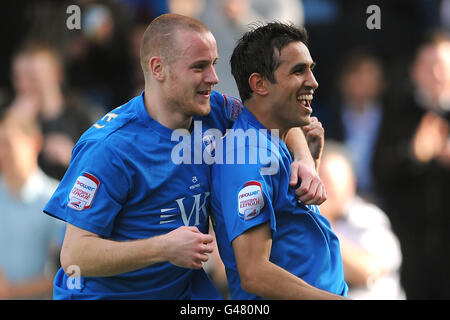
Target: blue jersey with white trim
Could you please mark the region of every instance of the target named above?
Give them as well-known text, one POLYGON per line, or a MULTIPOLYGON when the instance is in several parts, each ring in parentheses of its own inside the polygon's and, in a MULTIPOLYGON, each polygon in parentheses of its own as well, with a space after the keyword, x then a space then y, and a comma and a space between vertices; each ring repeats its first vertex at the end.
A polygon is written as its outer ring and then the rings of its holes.
MULTIPOLYGON (((202 161, 198 163, 191 162, 177 163, 173 160, 180 155, 173 153, 177 146, 192 159, 195 146, 203 147, 203 143, 194 142, 195 135, 184 130, 185 135, 174 135, 174 131, 162 125, 150 117, 145 109, 143 94, 109 112, 87 130, 74 147, 70 166, 55 193, 45 207, 44 212, 78 227, 112 240, 123 241, 147 238, 167 233, 181 226, 196 226, 203 233, 208 233, 208 217, 210 206, 210 167, 202 161)), ((76 281, 67 276, 61 268, 55 278, 54 299, 194 299, 192 283, 204 286, 204 299, 218 296, 206 290, 208 284, 192 281, 193 278, 207 280, 206 275, 199 271, 178 267, 167 262, 154 264, 139 270, 110 277, 84 277, 76 281)), ((233 119, 240 110, 239 102, 213 91, 211 95, 211 114, 194 120, 201 120, 200 127, 202 131, 213 127, 223 132, 232 126, 233 119)))
POLYGON ((231 242, 237 237, 251 228, 264 223, 269 223, 272 230, 272 244, 270 261, 304 280, 313 286, 340 295, 346 295, 348 290, 344 277, 342 261, 338 239, 333 232, 327 219, 321 215, 317 206, 304 204, 297 201, 294 188, 289 187, 290 167, 292 158, 284 142, 265 128, 248 110, 244 109, 228 135, 239 130, 248 137, 240 142, 230 140, 222 143, 229 148, 225 150, 223 164, 215 163, 212 167, 212 181, 211 198, 213 223, 221 257, 225 265, 232 299, 259 299, 261 298, 242 289, 231 242), (237 162, 240 156, 246 161, 237 162))

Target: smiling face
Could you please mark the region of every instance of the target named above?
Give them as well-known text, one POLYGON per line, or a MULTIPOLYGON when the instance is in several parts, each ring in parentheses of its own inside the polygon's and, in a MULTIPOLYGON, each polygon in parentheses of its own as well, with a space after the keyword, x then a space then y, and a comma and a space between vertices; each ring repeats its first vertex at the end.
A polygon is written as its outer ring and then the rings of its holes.
POLYGON ((214 66, 218 58, 216 41, 211 33, 206 31, 200 32, 189 30, 179 30, 175 38, 176 42, 174 45, 174 50, 175 56, 169 58, 166 64, 167 68, 165 73, 166 77, 163 86, 168 104, 176 111, 181 112, 188 116, 203 116, 209 114, 210 110, 210 95, 213 88, 219 80, 216 74, 214 66))
POLYGON ((295 41, 288 44, 282 48, 279 56, 280 64, 274 73, 276 82, 272 83, 268 81, 269 94, 268 97, 273 108, 274 116, 278 118, 279 123, 286 127, 303 126, 309 124, 312 111, 311 103, 315 89, 317 89, 318 84, 312 72, 315 64, 312 59, 308 49, 304 43, 295 41))

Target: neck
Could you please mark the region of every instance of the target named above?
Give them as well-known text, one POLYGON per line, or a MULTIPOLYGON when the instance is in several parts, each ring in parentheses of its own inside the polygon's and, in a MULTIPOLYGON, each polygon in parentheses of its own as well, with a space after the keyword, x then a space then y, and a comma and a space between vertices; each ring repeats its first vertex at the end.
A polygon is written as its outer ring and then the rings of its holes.
POLYGON ((244 103, 245 108, 249 110, 258 121, 265 127, 270 130, 275 129, 279 130, 279 137, 284 140, 288 132, 292 128, 285 126, 287 125, 279 122, 278 117, 274 114, 273 109, 270 105, 261 101, 257 101, 252 98, 244 103))
POLYGON ((173 130, 178 129, 189 129, 191 125, 192 121, 192 116, 187 116, 180 112, 176 110, 168 102, 166 98, 161 96, 157 90, 151 90, 146 85, 144 96, 144 103, 148 114, 155 120, 166 127, 173 130))

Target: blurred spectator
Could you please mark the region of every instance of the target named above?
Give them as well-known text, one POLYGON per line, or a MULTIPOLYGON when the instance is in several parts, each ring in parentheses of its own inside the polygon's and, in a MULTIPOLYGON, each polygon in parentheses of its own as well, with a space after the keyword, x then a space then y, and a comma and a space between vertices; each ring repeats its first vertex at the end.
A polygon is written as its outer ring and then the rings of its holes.
POLYGON ((426 41, 419 46, 410 69, 410 77, 399 82, 392 89, 395 96, 390 100, 383 119, 380 140, 373 163, 375 176, 377 180, 378 190, 385 200, 385 208, 389 212, 393 227, 400 239, 404 258, 402 273, 402 280, 408 299, 450 299, 450 235, 448 228, 450 221, 450 149, 449 126, 450 94, 450 39, 442 33, 433 33, 426 41))
POLYGON ((344 268, 345 279, 349 287, 348 297, 352 299, 376 300, 406 299, 400 284, 400 276, 401 254, 399 241, 391 229, 389 219, 381 209, 359 197, 356 192, 356 177, 353 171, 348 151, 344 146, 327 140, 321 162, 320 171, 320 176, 324 183, 327 190, 328 199, 321 207, 321 213, 328 218, 340 241, 344 268))
POLYGON ((358 194, 370 199, 374 197, 371 165, 373 153, 378 137, 383 111, 382 92, 385 82, 381 64, 376 57, 365 51, 356 50, 346 57, 343 64, 338 83, 339 95, 328 116, 320 119, 326 129, 326 137, 332 139, 343 142, 349 150, 356 177, 358 194))
POLYGON ((394 1, 382 0, 303 0, 305 15, 305 26, 310 36, 309 49, 317 63, 314 73, 320 85, 314 96, 314 114, 322 121, 328 110, 334 107, 336 75, 338 75, 340 64, 343 58, 356 48, 362 48, 382 61, 387 71, 384 77, 391 82, 391 78, 396 77, 405 67, 405 57, 413 51, 420 38, 439 20, 437 7, 440 1, 418 0, 398 0, 394 1), (381 29, 369 29, 366 24, 368 19, 371 15, 366 12, 369 5, 377 5, 380 9, 381 29))
POLYGON ((197 17, 203 12, 205 5, 206 0, 169 0, 168 3, 168 7, 170 12, 188 16, 193 17, 197 17))
POLYGON ((42 138, 38 126, 29 119, 17 113, 7 112, 0 117, 0 201, 2 205, 0 212, 0 299, 22 299, 51 297, 52 291, 52 279, 58 266, 59 248, 63 234, 63 224, 42 214, 42 209, 56 188, 58 182, 48 177, 38 168, 37 159, 42 143, 42 138))
POLYGON ((148 22, 135 21, 131 26, 128 31, 127 40, 128 45, 127 46, 128 61, 129 61, 127 81, 129 82, 130 92, 132 97, 136 96, 141 94, 144 89, 145 85, 145 81, 140 62, 140 50, 142 37, 148 25, 148 22))
POLYGON ((72 37, 67 49, 67 75, 70 85, 80 90, 93 102, 104 107, 105 111, 109 111, 114 106, 123 104, 132 96, 133 92, 128 76, 130 62, 127 53, 127 35, 131 12, 122 2, 110 0, 78 0, 76 4, 80 6, 82 14, 81 25, 81 30, 77 32, 71 32, 72 37))
POLYGON ((303 25, 303 13, 301 0, 280 0, 276 1, 268 0, 195 0, 196 4, 197 12, 195 12, 196 17, 206 24, 210 29, 214 35, 217 41, 219 59, 216 66, 216 70, 220 81, 215 87, 215 89, 229 95, 239 97, 239 95, 235 81, 231 74, 231 70, 229 64, 230 58, 236 42, 244 32, 248 30, 252 23, 261 23, 273 20, 278 20, 282 22, 291 22, 299 26, 303 25), (199 6, 203 3, 204 7, 204 11, 198 11, 199 6))
POLYGON ((440 19, 442 24, 442 28, 444 28, 448 30, 446 31, 450 31, 450 0, 442 0, 440 8, 440 19))
POLYGON ((79 96, 68 90, 63 91, 62 87, 64 76, 63 64, 57 52, 50 46, 36 42, 27 42, 13 58, 12 73, 12 79, 15 97, 10 106, 25 117, 40 120, 44 136, 44 141, 39 163, 44 172, 60 181, 70 161, 71 152, 75 143, 86 129, 102 115, 99 110, 83 101, 79 96))

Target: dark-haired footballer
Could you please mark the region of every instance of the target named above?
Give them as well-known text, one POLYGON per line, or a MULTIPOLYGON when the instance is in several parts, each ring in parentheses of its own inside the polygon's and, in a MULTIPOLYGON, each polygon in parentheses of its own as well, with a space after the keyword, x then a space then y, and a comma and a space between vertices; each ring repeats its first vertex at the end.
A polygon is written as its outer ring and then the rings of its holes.
MULTIPOLYGON (((284 137, 290 128, 307 126, 320 127, 320 123, 310 118, 312 110, 310 105, 315 89, 319 86, 312 73, 314 64, 307 47, 307 35, 305 30, 279 23, 269 23, 246 33, 238 42, 231 58, 232 73, 236 80, 241 98, 245 107, 232 129, 255 133, 257 139, 248 139, 243 143, 228 144, 233 147, 225 151, 224 156, 244 154, 248 156, 243 164, 214 164, 212 172, 212 192, 213 220, 220 254, 225 266, 232 299, 341 299, 347 295, 348 288, 344 280, 343 266, 338 239, 331 229, 330 224, 315 205, 307 205, 296 198, 294 188, 288 186, 292 158, 285 144, 280 137, 284 137), (270 173, 260 154, 269 154, 279 161, 278 170, 270 173), (278 129, 279 137, 273 132, 278 129), (251 159, 259 159, 252 163, 251 159)), ((311 152, 319 160, 324 139, 323 130, 316 130, 311 152)))

